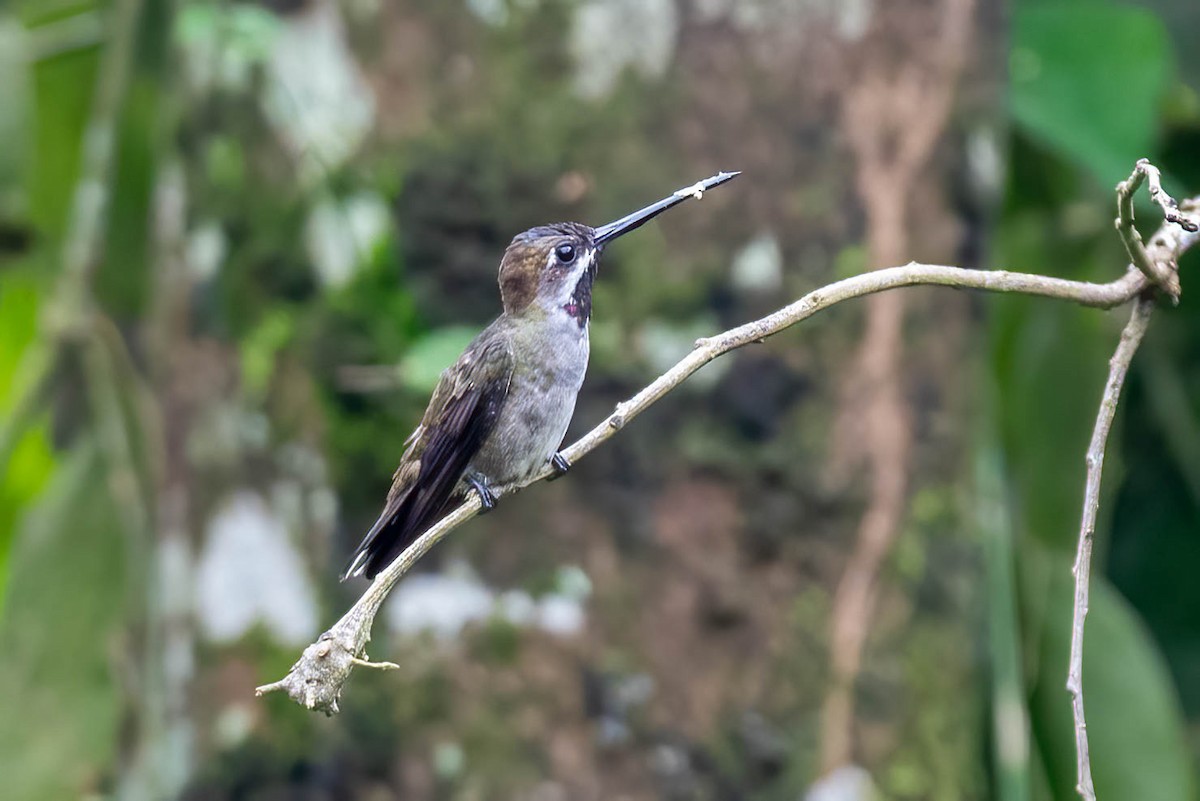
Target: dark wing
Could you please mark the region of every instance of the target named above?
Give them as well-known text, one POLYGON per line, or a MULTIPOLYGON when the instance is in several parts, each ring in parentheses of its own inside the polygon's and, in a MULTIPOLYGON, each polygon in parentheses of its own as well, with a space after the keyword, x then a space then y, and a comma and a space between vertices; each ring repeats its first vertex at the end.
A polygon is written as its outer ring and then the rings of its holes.
POLYGON ((513 359, 507 340, 492 339, 484 344, 472 343, 454 366, 443 373, 422 421, 409 440, 409 445, 395 474, 384 510, 355 552, 342 578, 361 575, 371 579, 444 514, 467 467, 494 427, 512 375, 513 359))

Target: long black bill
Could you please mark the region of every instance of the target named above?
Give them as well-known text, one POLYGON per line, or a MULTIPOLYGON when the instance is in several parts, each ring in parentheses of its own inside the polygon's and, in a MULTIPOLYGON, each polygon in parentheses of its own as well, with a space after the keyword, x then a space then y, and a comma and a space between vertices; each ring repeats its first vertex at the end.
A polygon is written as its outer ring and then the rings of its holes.
POLYGON ((705 191, 728 181, 739 175, 739 171, 723 172, 688 187, 678 190, 671 195, 644 208, 596 229, 594 243, 599 246, 636 229, 668 209, 690 198, 700 199, 705 191))

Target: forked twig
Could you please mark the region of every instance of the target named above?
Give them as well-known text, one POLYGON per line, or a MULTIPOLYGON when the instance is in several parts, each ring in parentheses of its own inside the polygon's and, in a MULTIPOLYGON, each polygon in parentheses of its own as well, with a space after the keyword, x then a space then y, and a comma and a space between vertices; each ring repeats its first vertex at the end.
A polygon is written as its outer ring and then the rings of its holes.
MULTIPOLYGON (((1099 506, 1103 464, 1106 445, 1130 363, 1142 340, 1154 308, 1152 293, 1146 292, 1137 302, 1110 363, 1110 369, 1086 457, 1086 484, 1076 558, 1073 569, 1075 583, 1071 642, 1066 689, 1071 694, 1077 756, 1077 791, 1085 801, 1095 801, 1096 796, 1091 771, 1082 682, 1084 626, 1089 604, 1091 554, 1099 506)), ((1200 225, 1194 212, 1198 199, 1185 200, 1184 210, 1162 189, 1160 172, 1145 159, 1140 159, 1131 177, 1117 185, 1118 211, 1116 227, 1134 263, 1147 278, 1177 301, 1180 289, 1177 266, 1178 257, 1200 239, 1200 225), (1147 182, 1151 198, 1163 210, 1165 221, 1146 248, 1133 223, 1133 194, 1143 182, 1147 182)))
POLYGON ((1182 211, 1174 199, 1162 188, 1160 171, 1144 158, 1138 161, 1130 177, 1117 185, 1118 215, 1115 222, 1115 227, 1124 244, 1132 262, 1152 282, 1161 288, 1177 303, 1181 289, 1173 259, 1154 259, 1146 248, 1134 224, 1133 196, 1144 181, 1148 184, 1150 199, 1162 209, 1166 223, 1176 225, 1188 233, 1200 232, 1200 216, 1182 211))

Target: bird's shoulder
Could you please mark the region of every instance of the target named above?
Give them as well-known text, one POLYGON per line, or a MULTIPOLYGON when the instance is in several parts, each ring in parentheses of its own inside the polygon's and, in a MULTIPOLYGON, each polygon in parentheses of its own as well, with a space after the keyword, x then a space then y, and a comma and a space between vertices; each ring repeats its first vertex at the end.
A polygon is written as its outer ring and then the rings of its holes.
POLYGON ((511 380, 515 362, 511 340, 501 318, 482 331, 467 347, 455 362, 443 371, 420 423, 405 441, 406 450, 393 478, 393 490, 410 482, 419 473, 421 457, 434 437, 452 436, 467 425, 471 416, 480 412, 480 398, 486 394, 506 391, 511 380))

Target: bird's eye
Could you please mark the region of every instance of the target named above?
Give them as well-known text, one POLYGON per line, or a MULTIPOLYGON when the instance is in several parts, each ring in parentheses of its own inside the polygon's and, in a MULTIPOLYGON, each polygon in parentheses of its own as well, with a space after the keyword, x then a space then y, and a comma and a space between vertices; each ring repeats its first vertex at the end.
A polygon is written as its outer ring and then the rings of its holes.
POLYGON ((555 249, 555 254, 559 262, 566 264, 571 262, 575 259, 576 253, 575 246, 569 243, 565 243, 558 245, 555 249))

